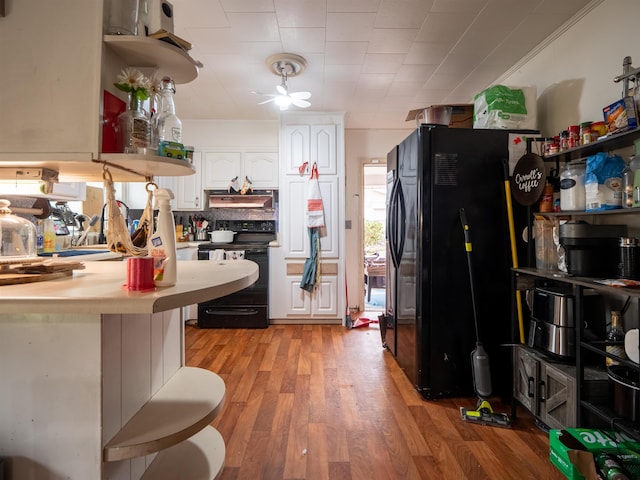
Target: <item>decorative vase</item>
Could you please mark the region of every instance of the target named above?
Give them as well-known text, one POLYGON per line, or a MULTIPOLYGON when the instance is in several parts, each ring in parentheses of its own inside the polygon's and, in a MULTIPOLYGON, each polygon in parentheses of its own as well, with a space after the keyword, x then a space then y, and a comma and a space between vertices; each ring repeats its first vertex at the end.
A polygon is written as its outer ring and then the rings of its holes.
POLYGON ((151 131, 151 126, 149 118, 143 107, 143 101, 138 99, 135 94, 129 93, 129 99, 127 105, 127 110, 119 115, 118 119, 119 127, 119 139, 120 151, 124 153, 138 153, 140 148, 148 148, 149 146, 151 131))

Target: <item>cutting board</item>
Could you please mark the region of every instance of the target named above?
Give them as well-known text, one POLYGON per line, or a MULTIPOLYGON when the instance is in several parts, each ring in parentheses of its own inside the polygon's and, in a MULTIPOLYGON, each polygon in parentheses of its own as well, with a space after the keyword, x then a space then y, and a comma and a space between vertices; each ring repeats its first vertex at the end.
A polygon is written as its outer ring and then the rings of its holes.
POLYGON ((62 263, 25 264, 14 268, 0 270, 0 285, 9 285, 38 282, 67 277, 72 275, 74 269, 85 269, 84 264, 77 262, 66 262, 62 263))
POLYGON ((36 273, 28 274, 14 273, 0 274, 0 286, 5 285, 9 285, 29 283, 51 280, 66 277, 72 276, 73 270, 58 272, 50 273, 36 273))

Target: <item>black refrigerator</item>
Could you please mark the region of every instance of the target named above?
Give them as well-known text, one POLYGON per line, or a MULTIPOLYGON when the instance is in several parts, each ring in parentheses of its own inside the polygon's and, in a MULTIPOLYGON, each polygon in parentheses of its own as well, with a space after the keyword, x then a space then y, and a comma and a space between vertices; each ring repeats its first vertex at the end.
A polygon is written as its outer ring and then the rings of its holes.
MULTIPOLYGON (((513 341, 512 319, 511 266, 512 262, 504 182, 504 162, 509 160, 509 132, 504 130, 455 129, 442 126, 423 125, 388 153, 387 162, 387 280, 385 323, 387 347, 423 397, 427 399, 474 395, 470 356, 476 341, 467 255, 459 212, 464 207, 470 228, 472 244, 471 259, 474 277, 480 337, 490 358, 493 394, 508 396, 511 386, 511 349, 507 345, 513 341)), ((523 226, 524 211, 515 205, 516 229, 523 226)))

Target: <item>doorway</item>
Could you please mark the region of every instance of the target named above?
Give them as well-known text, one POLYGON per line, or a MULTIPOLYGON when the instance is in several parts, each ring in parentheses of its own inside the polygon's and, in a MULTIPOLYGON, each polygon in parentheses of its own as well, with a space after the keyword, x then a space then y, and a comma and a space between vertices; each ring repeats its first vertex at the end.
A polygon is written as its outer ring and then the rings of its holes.
POLYGON ((363 168, 363 223, 362 227, 364 242, 363 258, 364 262, 364 310, 369 313, 383 313, 385 309, 386 283, 386 248, 385 243, 386 221, 386 163, 364 163, 363 168))

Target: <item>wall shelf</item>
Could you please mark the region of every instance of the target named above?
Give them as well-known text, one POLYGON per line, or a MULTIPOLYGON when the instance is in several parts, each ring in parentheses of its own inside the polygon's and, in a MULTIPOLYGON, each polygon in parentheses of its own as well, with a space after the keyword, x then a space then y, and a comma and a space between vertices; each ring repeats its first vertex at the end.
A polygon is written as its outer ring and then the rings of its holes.
POLYGON ((193 81, 198 75, 198 67, 202 65, 190 57, 188 53, 181 49, 164 41, 148 37, 125 35, 104 35, 104 43, 124 60, 130 66, 141 68, 155 68, 160 75, 168 74, 177 85, 193 81))

